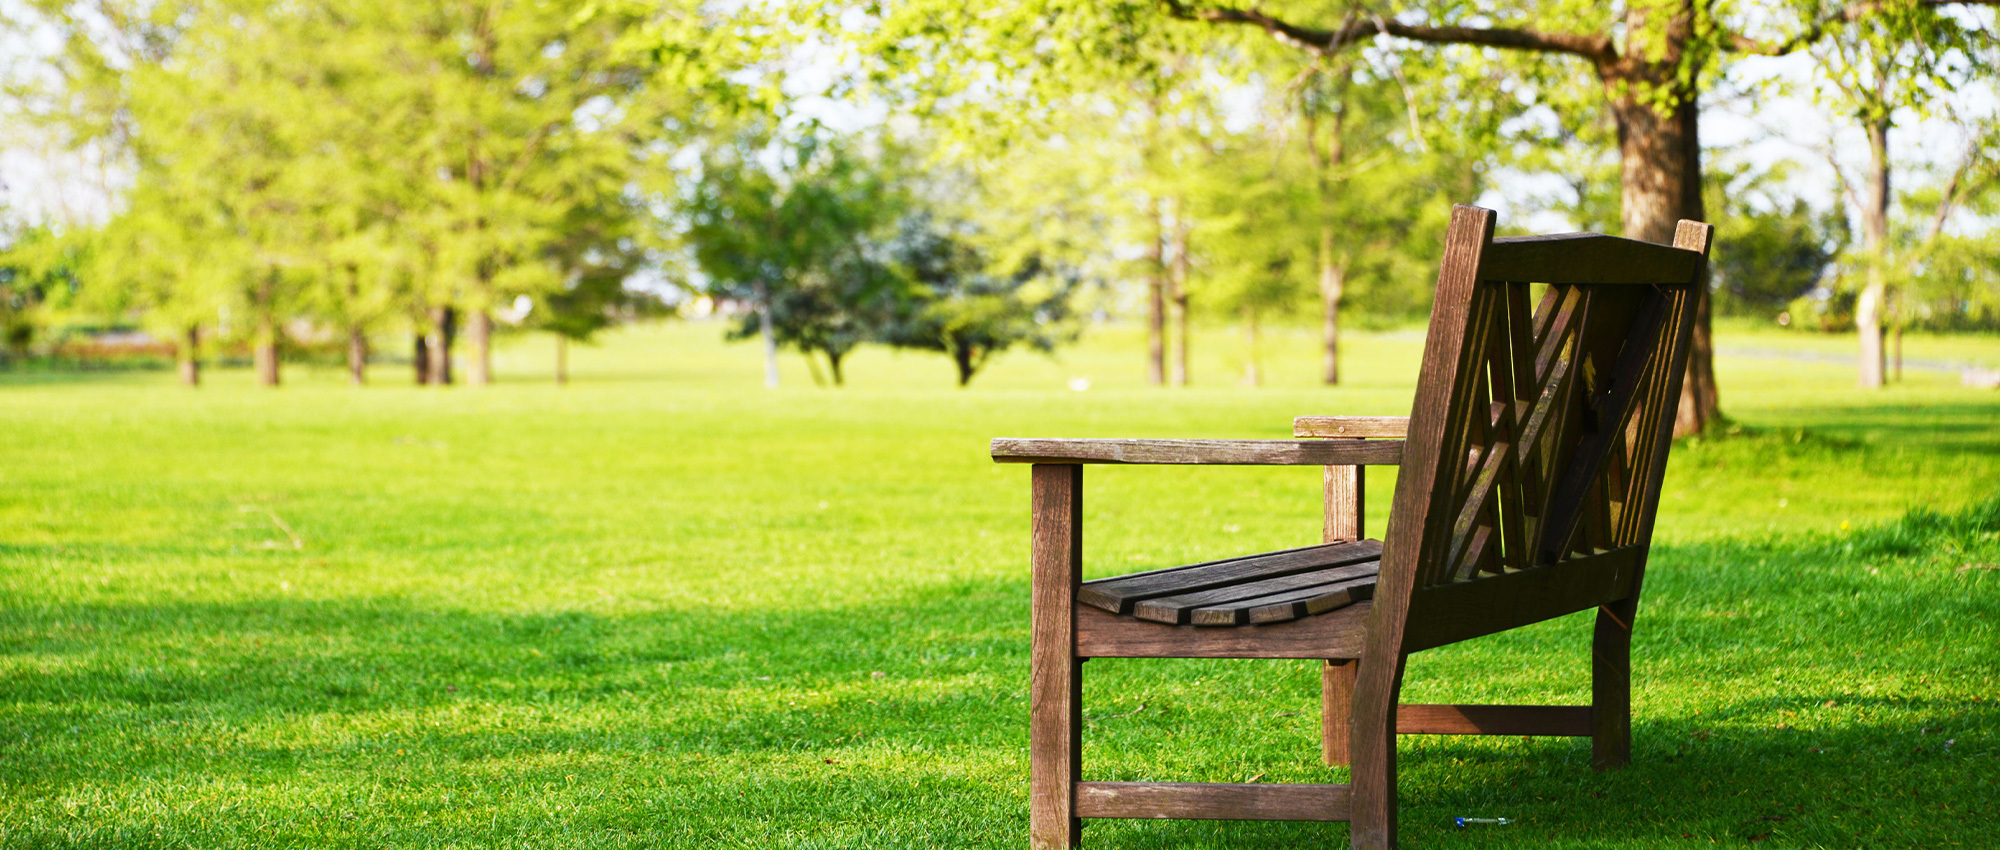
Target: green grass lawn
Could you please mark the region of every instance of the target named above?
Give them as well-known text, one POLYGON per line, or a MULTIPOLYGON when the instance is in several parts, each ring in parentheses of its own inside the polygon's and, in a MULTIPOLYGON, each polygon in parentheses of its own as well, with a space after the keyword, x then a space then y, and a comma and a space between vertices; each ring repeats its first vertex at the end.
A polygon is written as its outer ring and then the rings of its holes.
MULTIPOLYGON (((1026 836, 1027 469, 986 460, 991 436, 1284 437, 1294 414, 1407 414, 1420 333, 1356 336, 1341 389, 1315 387, 1310 335, 1275 331, 1263 343, 1267 387, 1238 387, 1244 345, 1221 330, 1200 338, 1193 389, 1144 388, 1134 334, 1104 330, 1057 360, 1012 354, 961 392, 942 358, 861 353, 843 390, 816 389, 795 357, 778 392, 762 390, 754 346, 721 346, 717 325, 635 328, 575 353, 571 387, 546 386, 547 341, 527 339, 500 352, 501 385, 482 391, 410 388, 406 368, 383 367, 357 392, 334 370, 292 369, 278 392, 223 371, 192 393, 162 374, 0 376, 0 847, 1016 847, 1026 836)), ((1861 394, 1844 366, 1755 355, 1720 360, 1724 402, 1737 433, 1675 448, 1636 637, 1634 766, 1611 775, 1591 772, 1587 740, 1408 737, 1401 745, 1402 835, 1407 847, 2000 846, 2000 486, 2000 394, 1959 388, 1955 375, 1919 371, 1886 392, 1861 394), (1512 826, 1454 830, 1453 815, 1514 818, 1512 826)), ((1342 782, 1317 762, 1317 673, 1305 662, 1100 661, 1087 667, 1085 776, 1100 779, 1342 782)), ((1317 469, 1090 469, 1085 562, 1092 576, 1317 541, 1317 469)), ((1587 701, 1588 614, 1413 657, 1408 701, 1587 701)), ((1093 821, 1084 834, 1094 848, 1343 846, 1344 825, 1093 821)), ((1795 335, 1722 336, 1724 349, 1824 345, 1795 335)), ((1371 477, 1371 531, 1380 534, 1392 476, 1371 477)), ((2000 340, 1957 338, 1949 349, 2000 362, 2000 340)))

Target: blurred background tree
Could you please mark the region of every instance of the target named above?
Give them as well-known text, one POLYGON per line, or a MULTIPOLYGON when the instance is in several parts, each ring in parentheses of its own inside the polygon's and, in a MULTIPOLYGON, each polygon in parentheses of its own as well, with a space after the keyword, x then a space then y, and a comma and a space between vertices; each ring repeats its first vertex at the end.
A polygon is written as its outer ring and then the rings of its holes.
POLYGON ((78 275, 103 293, 96 304, 107 311, 132 311, 191 353, 205 326, 219 340, 250 340, 261 382, 278 383, 279 346, 291 329, 344 337, 353 376, 363 375, 369 332, 394 317, 416 317, 423 380, 449 382, 452 328, 462 323, 472 348, 470 383, 489 382, 493 310, 523 297, 575 304, 574 285, 634 253, 641 199, 633 190, 635 171, 694 135, 689 119, 741 92, 725 75, 743 66, 735 51, 756 48, 731 37, 703 56, 716 16, 652 3, 607 3, 580 10, 533 4, 354 3, 277 6, 217 0, 154 4, 33 3, 10 11, 16 30, 62 34, 62 47, 25 81, 16 81, 17 120, 78 145, 109 149, 128 177, 110 222, 61 234, 65 240, 94 245, 78 275))
MULTIPOLYGON (((54 146, 105 163, 107 215, 18 230, 5 250, 13 276, 67 274, 61 309, 33 306, 49 287, 10 284, 10 333, 27 340, 60 313, 137 326, 171 345, 190 384, 203 357, 250 351, 260 380, 275 385, 285 352, 342 358, 359 384, 382 335, 408 333, 418 382, 451 383, 458 337, 468 346, 467 382, 490 381, 492 337, 515 330, 552 333, 560 381, 570 344, 624 319, 661 314, 668 299, 708 296, 728 314, 732 337, 761 339, 771 384, 782 347, 840 384, 851 352, 867 344, 918 346, 950 355, 964 381, 995 351, 1058 346, 1090 315, 1142 323, 1145 373, 1154 384, 1188 385, 1195 326, 1237 324, 1253 339, 1271 322, 1317 327, 1321 381, 1343 381, 1342 329, 1422 319, 1447 206, 1554 176, 1527 206, 1585 228, 1659 239, 1681 215, 1716 221, 1715 311, 1764 319, 1789 310, 1814 325, 1906 327, 1964 327, 1986 313, 1994 140, 1956 92, 1990 85, 1992 12, 1955 3, 1583 4, 1547 2, 1485 15, 1450 5, 1389 10, 1296 3, 904 3, 889 7, 611 2, 567 10, 514 2, 261 5, 235 0, 31 0, 0 11, 21 44, 54 45, 8 69, 8 120, 54 146), (1856 252, 1840 205, 1802 203, 1794 173, 1698 143, 1699 104, 1711 85, 1748 100, 1775 90, 1734 73, 1754 56, 1809 54, 1821 107, 1878 138, 1917 119, 1968 128, 1961 165, 1932 171, 1872 144, 1856 252), (978 345, 953 345, 942 326, 997 328, 978 345)), ((1683 402, 1682 431, 1697 429, 1719 410, 1703 331, 1683 402)))
POLYGON ((959 387, 967 386, 980 369, 1001 353, 1018 346, 1046 352, 1076 336, 1074 302, 1084 281, 1079 273, 1033 255, 1001 262, 978 247, 971 222, 940 219, 926 212, 905 217, 888 251, 893 265, 909 286, 880 338, 892 346, 945 353, 953 363, 959 387))

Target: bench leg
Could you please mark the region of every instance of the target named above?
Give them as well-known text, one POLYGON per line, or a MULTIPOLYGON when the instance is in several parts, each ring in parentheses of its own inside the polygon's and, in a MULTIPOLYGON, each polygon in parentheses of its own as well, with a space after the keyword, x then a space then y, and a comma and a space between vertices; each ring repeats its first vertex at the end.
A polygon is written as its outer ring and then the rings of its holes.
POLYGON ((1351 846, 1357 850, 1392 850, 1396 845, 1397 819, 1396 779, 1396 712, 1403 669, 1403 657, 1397 656, 1394 663, 1377 663, 1360 666, 1356 675, 1350 736, 1352 807, 1350 816, 1351 846))
POLYGON ((1631 665, 1630 660, 1631 630, 1637 600, 1629 599, 1600 607, 1597 614, 1593 642, 1591 726, 1593 742, 1593 767, 1600 771, 1621 768, 1630 762, 1631 665))
POLYGON ((1075 653, 1075 594, 1080 578, 1081 465, 1034 465, 1032 489, 1030 744, 1030 841, 1035 850, 1056 850, 1077 847, 1081 824, 1076 811, 1076 787, 1080 777, 1080 744, 1081 724, 1080 661, 1075 653))
POLYGON ((1351 763, 1350 748, 1350 729, 1357 662, 1351 659, 1339 660, 1329 659, 1322 663, 1322 752, 1324 763, 1329 766, 1347 766, 1351 763))

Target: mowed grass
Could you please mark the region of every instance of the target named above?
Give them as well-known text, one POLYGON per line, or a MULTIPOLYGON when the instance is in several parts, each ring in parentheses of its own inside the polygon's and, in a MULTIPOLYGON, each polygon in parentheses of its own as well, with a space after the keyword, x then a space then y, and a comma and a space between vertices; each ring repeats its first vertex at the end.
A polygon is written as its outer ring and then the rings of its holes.
MULTIPOLYGON (((633 328, 575 353, 571 387, 547 386, 547 341, 529 338, 502 349, 498 387, 425 391, 386 365, 359 391, 332 370, 291 369, 277 392, 225 371, 190 393, 163 374, 0 376, 0 847, 1020 847, 1026 838, 1027 469, 986 459, 991 436, 1282 437, 1298 413, 1407 414, 1421 333, 1356 335, 1341 389, 1317 388, 1309 334, 1277 332, 1263 341, 1268 387, 1238 387, 1244 344, 1221 330, 1199 338, 1193 389, 1145 388, 1134 333, 1103 330, 1057 359, 1011 354, 961 392, 943 359, 864 352, 842 390, 816 389, 795 357, 778 392, 762 390, 754 346, 724 346, 711 323, 633 328)), ((1762 356, 1719 363, 1734 435, 1676 446, 1637 630, 1634 765, 1593 774, 1587 740, 1414 737, 1401 741, 1402 838, 1409 847, 2000 846, 2000 444, 2000 397, 1928 371, 1877 395, 1855 391, 1846 367, 1762 356), (1454 830, 1457 815, 1515 819, 1506 827, 1454 830)), ((1302 662, 1098 661, 1086 667, 1086 777, 1178 781, 1344 782, 1317 762, 1317 671, 1302 662)), ((1086 477, 1086 566, 1092 576, 1316 541, 1317 469, 1090 469, 1086 477)), ((1413 657, 1406 701, 1585 702, 1588 698, 1588 614, 1413 657)), ((1085 827, 1089 845, 1104 848, 1341 846, 1344 825, 1104 821, 1085 827)), ((1372 475, 1370 530, 1379 535, 1394 481, 1372 475)), ((1954 341, 1990 361, 2000 340, 1954 341)), ((1746 345, 1767 352, 1788 339, 1765 334, 1746 345)))

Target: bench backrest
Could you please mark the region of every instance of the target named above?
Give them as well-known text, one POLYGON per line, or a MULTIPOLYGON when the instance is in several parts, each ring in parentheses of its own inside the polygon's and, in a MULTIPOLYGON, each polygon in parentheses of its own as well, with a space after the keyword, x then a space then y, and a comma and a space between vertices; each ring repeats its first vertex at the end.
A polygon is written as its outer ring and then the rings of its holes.
POLYGON ((1700 292, 1705 283, 1709 225, 1682 220, 1672 247, 1594 234, 1493 238, 1494 212, 1461 204, 1452 215, 1385 545, 1380 601, 1402 616, 1431 590, 1620 550, 1642 553, 1650 538, 1700 292))

